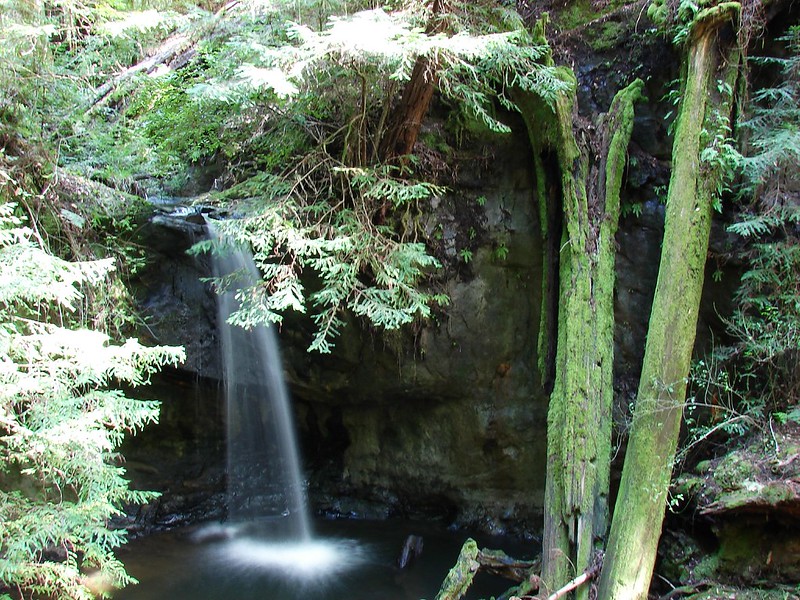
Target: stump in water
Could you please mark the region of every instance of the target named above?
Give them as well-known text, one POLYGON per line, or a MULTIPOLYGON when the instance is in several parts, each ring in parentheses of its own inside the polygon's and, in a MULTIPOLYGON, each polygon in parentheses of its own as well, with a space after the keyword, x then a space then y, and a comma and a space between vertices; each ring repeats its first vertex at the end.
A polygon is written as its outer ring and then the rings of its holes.
POLYGON ((466 540, 462 547, 456 563, 449 572, 443 583, 439 592, 436 597, 436 600, 459 600, 466 592, 471 584, 475 574, 480 566, 477 559, 479 552, 476 541, 470 538, 466 540))
POLYGON ((411 534, 407 537, 405 541, 400 555, 397 562, 400 569, 404 569, 406 568, 421 555, 423 548, 423 537, 411 534))

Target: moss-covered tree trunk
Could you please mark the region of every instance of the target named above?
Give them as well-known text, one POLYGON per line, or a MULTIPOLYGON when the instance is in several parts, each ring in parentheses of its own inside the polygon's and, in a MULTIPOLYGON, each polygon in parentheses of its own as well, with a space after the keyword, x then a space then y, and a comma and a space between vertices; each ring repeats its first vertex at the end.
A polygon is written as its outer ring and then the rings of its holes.
POLYGON ((683 91, 673 149, 673 167, 669 187, 662 253, 635 412, 599 588, 599 598, 605 600, 646 598, 652 574, 680 427, 703 282, 713 203, 718 191, 721 176, 720 143, 727 135, 731 119, 733 80, 737 74, 739 58, 735 37, 727 25, 738 12, 738 3, 725 3, 698 13, 691 26, 682 77, 683 91))
MULTIPOLYGON (((557 159, 561 206, 553 206, 546 182, 538 181, 539 201, 548 211, 563 210, 559 265, 558 327, 554 385, 548 413, 548 462, 545 498, 544 546, 542 580, 546 591, 556 589, 591 564, 596 540, 606 533, 610 462, 613 346, 613 305, 615 242, 619 213, 619 197, 627 147, 633 127, 633 104, 640 96, 642 84, 639 80, 618 94, 608 114, 599 119, 592 144, 580 149, 573 130, 573 96, 559 98, 552 110, 531 96, 520 101, 534 150, 538 177, 547 176, 541 155, 554 149, 557 159)), ((543 212, 543 226, 554 221, 543 212)), ((578 597, 586 597, 586 589, 578 591, 578 597)))

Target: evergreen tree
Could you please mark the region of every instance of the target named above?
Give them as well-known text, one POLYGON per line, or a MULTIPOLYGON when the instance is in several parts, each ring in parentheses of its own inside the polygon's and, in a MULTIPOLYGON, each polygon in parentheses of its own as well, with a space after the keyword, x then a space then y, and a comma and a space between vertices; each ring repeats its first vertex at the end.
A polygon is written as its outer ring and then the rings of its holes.
MULTIPOLYGON (((83 328, 73 315, 81 305, 83 287, 98 284, 113 266, 112 261, 68 262, 53 256, 32 240, 32 233, 14 213, 14 204, 0 204, 0 443, 0 588, 50 597, 93 598, 87 584, 89 574, 97 571, 110 586, 120 587, 132 581, 112 552, 125 540, 125 532, 109 528, 109 521, 127 503, 143 503, 155 497, 152 493, 130 490, 117 450, 124 436, 157 419, 157 403, 129 399, 118 388, 121 384, 140 385, 161 365, 178 363, 184 357, 181 349, 162 347, 146 348, 133 339, 115 345, 104 333, 83 328)), ((15 183, 6 178, 5 192, 15 183)))

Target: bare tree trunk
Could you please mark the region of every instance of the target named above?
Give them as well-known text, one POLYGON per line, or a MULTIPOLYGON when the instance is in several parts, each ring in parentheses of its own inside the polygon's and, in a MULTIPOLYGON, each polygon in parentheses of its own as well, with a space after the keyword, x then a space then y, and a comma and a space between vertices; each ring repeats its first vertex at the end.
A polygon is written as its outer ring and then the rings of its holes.
POLYGON ((673 169, 670 182, 661 260, 633 423, 599 588, 599 599, 645 599, 650 585, 680 427, 703 282, 713 204, 721 174, 713 160, 708 160, 710 150, 727 134, 732 108, 732 91, 736 86, 712 85, 717 83, 733 83, 738 72, 739 56, 735 38, 725 27, 739 12, 739 3, 725 3, 698 13, 691 27, 683 78, 684 85, 673 150, 673 169))
MULTIPOLYGON (((399 102, 393 113, 386 131, 378 146, 378 157, 385 162, 389 162, 399 157, 412 153, 423 121, 429 109, 435 88, 438 64, 426 56, 419 56, 416 61, 412 73, 399 102)), ((433 0, 431 9, 432 15, 426 31, 428 35, 440 32, 441 26, 440 15, 444 7, 444 0, 433 0)))

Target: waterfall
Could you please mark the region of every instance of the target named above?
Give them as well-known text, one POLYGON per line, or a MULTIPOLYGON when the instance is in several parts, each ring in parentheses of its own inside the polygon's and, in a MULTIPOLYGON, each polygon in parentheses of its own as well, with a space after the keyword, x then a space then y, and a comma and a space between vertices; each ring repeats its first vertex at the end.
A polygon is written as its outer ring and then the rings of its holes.
POLYGON ((312 536, 289 397, 284 380, 276 334, 272 326, 257 326, 248 330, 228 323, 229 316, 240 307, 236 296, 261 279, 250 251, 240 248, 229 248, 221 255, 211 255, 214 277, 233 278, 234 283, 218 296, 218 323, 223 363, 227 407, 228 461, 227 465, 229 516, 231 525, 263 523, 272 538, 279 541, 308 542, 312 536))

